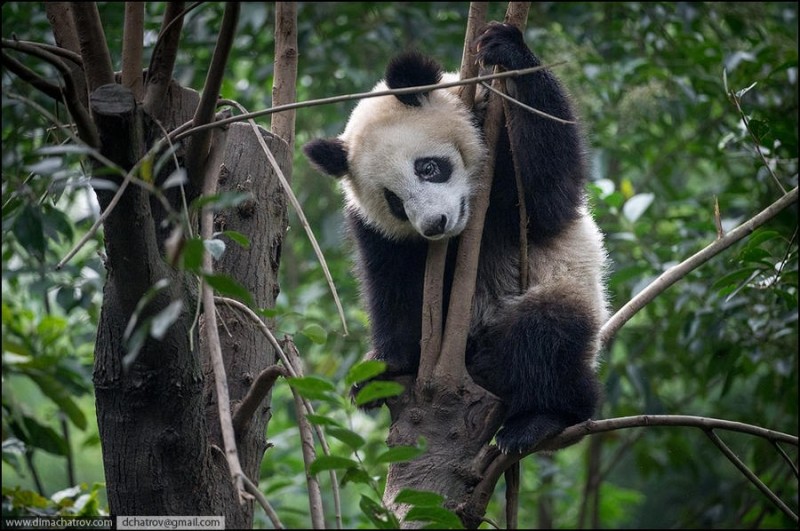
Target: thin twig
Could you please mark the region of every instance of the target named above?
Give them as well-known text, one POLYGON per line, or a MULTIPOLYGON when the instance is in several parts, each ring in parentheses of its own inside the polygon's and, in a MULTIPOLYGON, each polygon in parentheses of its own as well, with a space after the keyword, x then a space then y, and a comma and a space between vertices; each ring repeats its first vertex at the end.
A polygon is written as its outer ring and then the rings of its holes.
POLYGON ((492 493, 499 478, 508 467, 529 455, 541 451, 553 451, 576 443, 586 436, 624 429, 658 426, 673 427, 692 427, 707 431, 717 429, 742 433, 760 437, 774 443, 780 442, 798 447, 798 437, 788 434, 744 423, 713 418, 683 415, 640 415, 607 419, 595 421, 591 420, 568 427, 558 435, 545 441, 537 447, 520 454, 507 454, 497 453, 487 454, 487 464, 483 472, 483 478, 475 488, 477 499, 485 492, 487 496, 492 493))
MULTIPOLYGON (((323 273, 330 289, 343 327, 343 335, 348 335, 348 331, 344 311, 330 271, 324 256, 309 223, 299 202, 283 172, 263 138, 254 120, 250 119, 248 121, 254 132, 255 136, 279 180, 297 215, 308 237, 323 270, 323 273)), ((240 111, 245 112, 244 107, 235 102, 229 102, 236 106, 240 111)))
POLYGON ((186 136, 194 134, 206 129, 225 126, 225 125, 289 110, 370 98, 383 96, 408 94, 442 89, 452 87, 473 84, 488 80, 513 77, 532 73, 563 64, 563 62, 517 70, 500 72, 467 79, 429 85, 392 89, 381 91, 358 93, 292 103, 219 120, 212 123, 197 127, 175 136, 172 141, 176 141, 186 136))
MULTIPOLYGON (((299 393, 293 393, 297 415, 298 428, 300 433, 302 452, 305 464, 306 477, 308 486, 308 496, 310 515, 313 529, 325 529, 325 524, 320 486, 316 476, 310 473, 310 466, 316 458, 316 454, 310 425, 307 416, 303 414, 303 404, 299 393)), ((293 343, 289 340, 288 344, 289 360, 297 373, 300 369, 300 361, 293 343)))
POLYGON ((60 101, 63 96, 61 86, 48 81, 42 77, 36 72, 29 68, 19 61, 3 51, 2 54, 2 65, 11 72, 12 72, 22 81, 30 85, 52 99, 60 101))
POLYGON ((262 507, 275 528, 278 529, 285 529, 278 515, 256 484, 245 475, 243 478, 243 482, 246 490, 255 497, 255 498, 262 507))
POLYGON ((548 119, 567 125, 573 125, 577 123, 574 121, 566 120, 529 106, 510 96, 504 91, 496 89, 490 85, 482 81, 482 86, 506 100, 532 113, 542 117, 548 119))
POLYGON ((679 264, 668 269, 634 297, 611 317, 602 327, 600 333, 601 344, 607 344, 620 328, 647 304, 666 289, 709 260, 738 241, 748 236, 756 229, 770 220, 783 210, 791 205, 796 204, 798 196, 798 188, 796 187, 749 220, 740 225, 679 264))
POLYGON ((771 167, 766 159, 762 149, 760 140, 752 129, 748 119, 741 106, 741 100, 732 89, 728 94, 734 103, 753 142, 755 150, 758 154, 766 168, 775 182, 783 193, 786 193, 786 190, 771 167))
POLYGON ((83 139, 85 143, 93 147, 100 147, 99 134, 87 110, 82 103, 77 91, 77 87, 71 70, 61 59, 43 48, 24 44, 14 40, 3 39, 1 45, 33 56, 43 60, 55 67, 64 79, 63 99, 77 128, 79 134, 83 139))
MULTIPOLYGON (((245 475, 240 464, 231 414, 229 393, 225 366, 223 361, 217 324, 213 288, 206 282, 202 282, 202 301, 205 319, 206 343, 213 370, 219 418, 225 454, 230 473, 241 504, 246 500, 243 479, 245 475)), ((202 192, 203 196, 210 197, 216 192, 218 171, 224 152, 224 141, 219 141, 214 143, 210 154, 202 192)), ((201 216, 201 237, 205 240, 213 239, 214 219, 213 208, 209 205, 203 208, 201 216)), ((203 271, 207 274, 213 273, 213 258, 209 250, 204 250, 202 263, 203 271)))
MULTIPOLYGON (((287 370, 292 377, 302 377, 302 372, 300 368, 295 366, 286 354, 283 348, 263 321, 252 309, 237 300, 218 296, 214 298, 218 302, 222 302, 243 312, 255 323, 275 350, 287 370)), ((341 504, 339 486, 336 471, 331 468, 330 476, 337 522, 341 521, 341 504)), ((331 455, 329 446, 323 430, 318 424, 311 425, 326 455, 331 455)), ((313 406, 307 399, 300 397, 305 409, 297 412, 298 416, 304 415, 315 414, 313 406)), ((292 388, 293 396, 297 392, 292 388)))
POLYGON ((771 501, 785 514, 798 523, 798 516, 753 473, 734 453, 720 438, 713 430, 707 430, 705 433, 725 456, 729 459, 744 476, 749 480, 771 501))

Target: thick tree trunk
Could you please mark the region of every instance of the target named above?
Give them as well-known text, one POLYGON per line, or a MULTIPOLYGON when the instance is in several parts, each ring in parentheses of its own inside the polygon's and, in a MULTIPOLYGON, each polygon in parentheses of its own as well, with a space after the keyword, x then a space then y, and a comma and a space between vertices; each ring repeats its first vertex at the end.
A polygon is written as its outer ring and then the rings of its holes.
MULTIPOLYGON (((116 515, 225 515, 227 527, 249 527, 252 523, 252 504, 240 506, 222 453, 217 414, 213 403, 213 378, 205 374, 197 327, 192 327, 197 303, 197 278, 171 267, 163 258, 166 212, 144 189, 131 183, 104 224, 107 277, 97 339, 94 378, 99 429, 102 444, 110 511, 116 515), (140 313, 139 322, 177 300, 183 301, 182 313, 160 341, 149 338, 130 367, 122 366, 126 355, 125 330, 143 295, 160 279, 168 283, 140 313)), ((286 220, 285 200, 249 128, 231 127, 221 174, 224 187, 252 191, 254 200, 216 216, 220 230, 237 230, 252 240, 247 250, 230 241, 216 270, 234 277, 251 290, 260 308, 271 306, 278 291, 276 277, 286 220)), ((92 114, 100 133, 103 154, 127 170, 144 154, 146 141, 163 135, 135 102, 129 90, 119 85, 105 85, 90 95, 92 114)), ((274 363, 274 353, 265 339, 254 333, 255 326, 221 308, 222 337, 233 408, 262 369, 274 363)), ((257 483, 259 465, 266 445, 264 434, 269 416, 265 400, 238 443, 244 472, 257 483)), ((163 104, 167 131, 191 119, 197 104, 197 93, 172 85, 163 104)), ((269 142, 280 165, 289 165, 290 157, 284 143, 270 137, 269 142)), ((107 208, 113 192, 97 190, 102 209, 107 208)), ((180 212, 181 204, 176 200, 172 206, 180 212)))

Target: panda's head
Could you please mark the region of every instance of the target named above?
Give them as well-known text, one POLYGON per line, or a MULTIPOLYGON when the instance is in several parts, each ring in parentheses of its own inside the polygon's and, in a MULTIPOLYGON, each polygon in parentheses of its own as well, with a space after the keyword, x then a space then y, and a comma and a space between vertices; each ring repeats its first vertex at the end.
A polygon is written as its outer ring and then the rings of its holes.
MULTIPOLYGON (((353 111, 343 133, 338 138, 313 140, 304 146, 304 152, 314 166, 324 173, 342 179, 348 209, 352 209, 367 223, 388 238, 397 240, 422 237, 432 240, 456 236, 463 230, 469 217, 470 199, 475 190, 485 151, 481 132, 474 123, 470 112, 461 102, 454 90, 440 89, 429 92, 362 99, 353 111)), ((430 59, 413 52, 397 56, 387 67, 385 79, 376 85, 372 91, 438 84, 443 76, 440 66, 430 59)))

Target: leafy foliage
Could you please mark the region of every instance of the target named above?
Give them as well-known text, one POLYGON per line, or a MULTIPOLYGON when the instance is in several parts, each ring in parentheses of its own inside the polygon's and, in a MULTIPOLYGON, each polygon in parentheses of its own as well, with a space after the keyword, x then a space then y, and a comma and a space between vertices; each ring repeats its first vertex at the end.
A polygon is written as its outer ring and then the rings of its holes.
MULTIPOLYGON (((716 238, 715 204, 719 205, 721 228, 730 231, 797 184, 797 8, 795 3, 554 3, 532 3, 526 39, 546 64, 567 60, 555 70, 574 97, 592 148, 593 181, 589 191, 595 215, 607 237, 612 265, 608 280, 615 309, 670 267, 716 238)), ((71 144, 32 101, 67 122, 66 114, 6 71, 3 76, 3 482, 4 512, 37 506, 64 488, 64 463, 70 453, 78 463, 66 487, 103 481, 90 388, 92 353, 104 275, 101 233, 59 271, 53 268, 97 216, 85 169, 87 151, 71 144)), ((789 209, 763 228, 669 289, 632 319, 608 346, 601 369, 607 395, 600 418, 653 413, 694 414, 736 420, 794 434, 798 433, 797 210, 789 209)), ((345 527, 396 527, 380 500, 387 463, 401 457, 383 443, 389 419, 385 410, 364 416, 346 398, 350 384, 373 377, 381 367, 358 363, 367 348, 367 326, 344 237, 337 185, 315 174, 297 151, 292 184, 323 250, 345 307, 350 334, 344 337, 317 258, 293 215, 281 257, 282 291, 276 308, 261 312, 273 319, 278 333, 293 335, 310 376, 290 384, 318 403, 314 422, 330 437, 332 457, 319 459, 314 468, 338 471, 343 490, 343 520, 345 527)), ((524 460, 519 523, 530 528, 549 508, 557 527, 794 527, 698 433, 664 428, 612 433, 554 455, 524 460)), ((460 64, 467 3, 340 3, 299 4, 299 101, 368 90, 377 81, 389 56, 412 45, 436 56, 451 70, 460 64)), ((288 527, 308 527, 304 475, 289 386, 276 386, 268 435, 273 444, 262 464, 261 487, 288 527)), ((273 7, 263 3, 244 3, 224 94, 254 111, 271 103, 273 7)), ((185 22, 175 76, 186 86, 199 87, 205 75, 222 10, 212 2, 193 11, 185 22)), ((765 442, 731 437, 732 448, 785 500, 797 500, 797 484, 765 442)), ((3 37, 43 41, 52 39, 41 4, 3 3, 3 37)), ((338 104, 298 110, 296 144, 340 132, 352 105, 338 104)), ((248 235, 228 235, 207 241, 187 237, 179 265, 199 273, 201 249, 224 253, 219 243, 248 245, 248 235)), ((119 67, 123 4, 99 4, 115 66, 119 67)), ((435 499, 423 494, 405 493, 432 525, 454 524, 435 499)), ((150 53, 159 28, 163 3, 147 3, 145 53, 150 53)), ((17 57, 52 81, 57 72, 29 57, 17 57)), ((235 284, 211 278, 226 295, 248 300, 235 284)), ((488 516, 501 521, 503 489, 499 489, 488 516)), ((170 321, 166 315, 149 320, 148 335, 170 321)), ((491 3, 489 18, 501 19, 505 4, 491 3)), ((102 490, 94 487, 86 492, 102 503, 102 490)))

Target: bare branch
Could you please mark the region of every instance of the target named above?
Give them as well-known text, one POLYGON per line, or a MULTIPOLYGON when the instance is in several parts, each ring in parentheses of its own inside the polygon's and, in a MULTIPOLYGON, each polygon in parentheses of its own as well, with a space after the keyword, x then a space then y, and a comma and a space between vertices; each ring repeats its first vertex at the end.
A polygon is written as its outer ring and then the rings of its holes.
MULTIPOLYGON (((329 269, 327 262, 301 206, 288 181, 274 157, 258 131, 257 125, 251 118, 249 122, 255 133, 258 141, 268 159, 292 205, 307 235, 322 268, 336 305, 343 328, 343 334, 346 336, 348 332, 344 311, 329 269)), ((235 102, 228 102, 243 111, 244 107, 235 102)))
POLYGON ((624 429, 657 426, 682 427, 695 427, 707 432, 715 429, 738 432, 763 438, 773 443, 781 442, 798 447, 798 437, 752 425, 733 421, 704 417, 681 415, 641 415, 637 416, 622 417, 595 421, 591 420, 569 427, 553 438, 543 441, 541 445, 522 454, 509 454, 493 453, 487 454, 487 463, 482 480, 475 488, 475 498, 478 499, 493 492, 498 479, 508 467, 530 454, 542 451, 554 451, 574 444, 582 440, 585 436, 624 429))
POLYGON ((217 120, 215 122, 199 126, 174 137, 172 141, 176 141, 189 135, 195 134, 208 129, 225 126, 225 125, 289 110, 370 98, 391 95, 398 95, 437 90, 452 87, 479 83, 488 80, 521 76, 557 66, 563 63, 557 63, 550 65, 544 65, 518 70, 500 72, 466 79, 429 85, 360 93, 310 100, 283 105, 228 118, 217 120))
MULTIPOLYGON (((448 316, 442 343, 442 351, 434 373, 437 380, 450 379, 455 382, 459 382, 467 376, 464 358, 468 333, 472 315, 472 304, 476 281, 483 226, 489 199, 496 157, 495 148, 503 121, 503 101, 496 97, 490 97, 484 125, 484 133, 488 154, 481 180, 481 189, 473 199, 472 214, 466 228, 460 236, 456 266, 448 309, 448 316)), ((525 2, 509 2, 505 21, 520 28, 524 28, 529 5, 525 2)))
POLYGON ((232 423, 237 439, 241 439, 242 435, 246 432, 249 427, 252 417, 261 403, 271 390, 279 376, 287 377, 288 373, 286 369, 277 365, 273 365, 263 370, 252 384, 233 416, 232 423))
POLYGON ((285 527, 280 520, 278 515, 255 483, 246 476, 243 476, 244 485, 247 491, 257 500, 276 529, 285 529, 285 527))
POLYGON ((621 327, 640 310, 657 296, 686 275, 729 247, 740 240, 750 235, 753 231, 767 222, 788 206, 796 204, 798 196, 798 188, 796 187, 755 216, 716 240, 700 251, 679 264, 668 269, 634 297, 611 317, 601 328, 600 337, 602 344, 606 345, 621 327))
POLYGON ((713 430, 709 430, 705 433, 718 448, 737 468, 745 477, 749 480, 771 501, 785 514, 798 523, 798 516, 753 473, 735 454, 720 438, 713 430))
MULTIPOLYGON (((303 458, 305 463, 308 488, 309 508, 313 529, 325 529, 322 498, 319 483, 316 477, 310 473, 310 465, 316 458, 316 453, 313 441, 311 426, 304 412, 303 403, 299 394, 293 390, 293 395, 297 414, 298 428, 300 432, 303 458)), ((300 370, 300 360, 293 342, 289 341, 286 342, 290 362, 296 372, 300 370)))
POLYGON ((6 53, 2 51, 2 65, 17 76, 21 80, 27 83, 47 96, 59 102, 62 97, 61 87, 44 79, 40 75, 6 53))
POLYGON ((105 35, 96 3, 92 2, 71 2, 71 7, 80 45, 80 49, 83 65, 88 87, 90 93, 101 86, 115 83, 114 73, 105 35))
MULTIPOLYGON (((193 125, 197 126, 212 123, 229 55, 235 35, 236 27, 241 6, 238 2, 226 2, 221 26, 212 58, 203 88, 201 98, 193 118, 193 125)), ((195 189, 199 189, 202 177, 202 169, 207 159, 211 136, 209 131, 205 131, 193 137, 192 141, 187 150, 186 165, 189 181, 194 185, 195 189)))
POLYGON ((167 2, 161 31, 153 50, 148 69, 143 106, 150 115, 157 119, 161 119, 161 104, 165 97, 171 79, 178 50, 184 12, 182 12, 184 2, 167 2))
MULTIPOLYGON (((297 62, 298 57, 297 38, 297 7, 295 2, 275 2, 276 18, 274 34, 275 38, 275 60, 272 96, 272 105, 276 106, 296 102, 296 94, 297 62)), ((272 114, 271 132, 288 142, 290 152, 294 151, 295 129, 295 111, 287 111, 287 112, 272 114)))
MULTIPOLYGON (((246 499, 243 480, 244 474, 239 460, 234 429, 232 423, 226 372, 221 350, 217 323, 213 288, 206 282, 202 282, 202 300, 205 322, 206 342, 213 370, 219 418, 225 454, 232 480, 242 502, 246 499)), ((208 161, 203 190, 203 196, 212 196, 216 191, 218 174, 224 151, 224 138, 220 138, 218 142, 215 142, 208 161)), ((205 206, 201 216, 201 236, 205 241, 213 238, 214 213, 211 206, 205 206)), ((203 254, 203 270, 207 275, 213 272, 213 257, 206 249, 203 254)))
POLYGON ((26 53, 45 61, 55 67, 64 78, 63 98, 59 97, 59 101, 63 100, 76 126, 79 136, 91 147, 99 147, 100 143, 97 129, 85 107, 81 102, 77 89, 72 70, 55 55, 39 46, 27 44, 13 40, 3 39, 2 46, 26 53))
POLYGON ((508 95, 504 91, 498 90, 485 82, 481 83, 485 88, 501 97, 505 100, 518 106, 534 114, 563 124, 570 125, 576 124, 575 121, 566 120, 555 116, 535 108, 531 107, 508 95))
POLYGON ((77 32, 71 10, 70 6, 70 2, 45 2, 45 8, 47 17, 53 31, 56 43, 60 47, 80 55, 80 45, 77 32))
POLYGON ((131 89, 137 102, 142 102, 144 94, 142 71, 143 43, 144 2, 126 2, 123 35, 122 68, 121 77, 122 85, 131 89))
MULTIPOLYGON (((443 280, 447 254, 448 240, 441 240, 429 243, 424 277, 420 353, 420 362, 417 383, 422 386, 427 385, 432 377, 441 352, 443 326, 442 322, 443 296, 443 280)), ((465 79, 476 76, 478 70, 471 44, 477 35, 477 31, 485 24, 487 6, 487 2, 471 2, 467 27, 465 33, 465 41, 459 79, 465 79)), ((466 107, 471 109, 474 104, 475 84, 462 85, 460 98, 466 107)))

